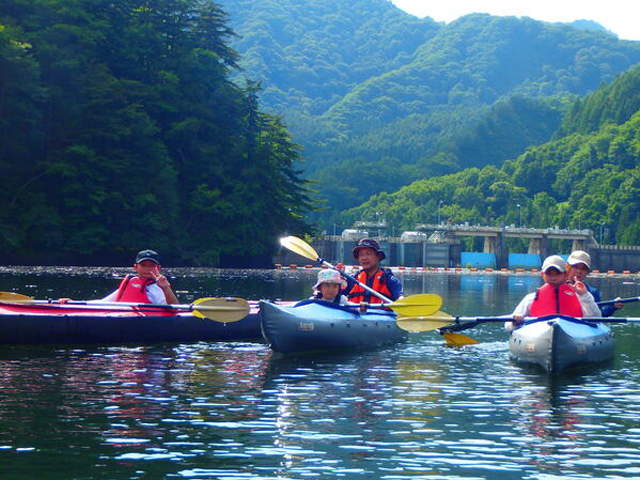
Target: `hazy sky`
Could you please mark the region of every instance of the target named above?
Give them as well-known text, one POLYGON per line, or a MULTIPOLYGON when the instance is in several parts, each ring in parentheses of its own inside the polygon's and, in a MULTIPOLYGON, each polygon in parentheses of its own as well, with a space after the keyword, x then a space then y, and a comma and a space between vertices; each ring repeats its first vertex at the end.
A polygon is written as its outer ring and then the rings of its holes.
POLYGON ((395 5, 405 11, 419 17, 429 16, 435 20, 449 22, 469 13, 488 13, 494 15, 504 16, 508 15, 525 16, 549 22, 568 22, 578 19, 594 20, 609 30, 617 34, 621 39, 640 40, 640 2, 636 0, 497 0, 391 0, 395 5))

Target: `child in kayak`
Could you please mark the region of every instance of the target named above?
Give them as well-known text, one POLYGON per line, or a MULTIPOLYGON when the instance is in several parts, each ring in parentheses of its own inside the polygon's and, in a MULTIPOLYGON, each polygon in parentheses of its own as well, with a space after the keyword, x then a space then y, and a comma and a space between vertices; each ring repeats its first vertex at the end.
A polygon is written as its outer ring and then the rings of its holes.
MULTIPOLYGON (((590 264, 591 262, 591 256, 586 252, 581 250, 577 250, 572 252, 567 261, 568 279, 569 283, 581 282, 584 283, 588 290, 592 295, 596 303, 600 302, 600 294, 598 289, 588 284, 584 281, 591 270, 590 264)), ((623 303, 616 303, 600 306, 599 307, 602 317, 609 317, 618 309, 623 308, 623 303)))
POLYGON ((349 304, 347 298, 340 292, 347 286, 346 282, 342 277, 339 272, 331 269, 324 269, 319 271, 316 284, 313 286, 314 294, 311 298, 314 299, 319 299, 341 305, 345 305, 349 304))
POLYGON ((160 273, 161 268, 159 253, 149 249, 138 252, 133 267, 136 273, 135 276, 127 275, 116 290, 101 300, 104 302, 126 302, 160 304, 175 304, 179 303, 177 298, 173 292, 170 284, 166 277, 160 273))
MULTIPOLYGON (((135 271, 135 275, 127 275, 121 282, 118 288, 110 294, 99 300, 91 300, 94 302, 124 302, 158 304, 175 304, 180 303, 171 289, 171 285, 165 276, 160 273, 161 268, 159 253, 149 249, 138 252, 133 267, 135 271)), ((70 298, 60 298, 59 303, 64 304, 71 300, 70 298)))
POLYGON ((513 312, 512 316, 514 320, 505 323, 505 328, 510 331, 527 316, 540 317, 555 314, 561 314, 576 317, 598 317, 602 314, 584 283, 579 281, 572 285, 567 284, 567 267, 564 259, 556 254, 546 258, 541 269, 541 275, 545 284, 535 292, 526 295, 513 312))

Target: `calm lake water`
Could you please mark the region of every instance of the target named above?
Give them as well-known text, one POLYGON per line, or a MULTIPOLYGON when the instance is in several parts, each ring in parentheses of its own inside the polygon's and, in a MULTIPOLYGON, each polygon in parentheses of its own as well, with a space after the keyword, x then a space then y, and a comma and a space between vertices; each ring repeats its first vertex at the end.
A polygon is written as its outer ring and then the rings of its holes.
MULTIPOLYGON (((614 363, 599 368, 554 378, 511 362, 502 325, 488 325, 466 332, 482 343, 461 349, 448 349, 437 333, 410 334, 409 342, 380 350, 321 356, 284 357, 272 353, 265 344, 248 342, 110 346, 3 346, 0 350, 0 480, 53 479, 375 479, 601 479, 640 478, 640 324, 613 326, 618 344, 614 363)), ((536 288, 540 278, 532 275, 401 274, 406 294, 425 292, 441 294, 446 312, 461 315, 491 315, 509 313, 522 296, 536 288)), ((235 296, 291 300, 309 296, 315 271, 169 270, 174 289, 183 303, 204 296, 235 296)), ((1 268, 0 289, 45 298, 98 298, 114 289, 124 269, 1 268)), ((605 299, 640 295, 640 277, 593 278, 605 299)), ((640 304, 628 304, 622 313, 640 317, 640 304)))

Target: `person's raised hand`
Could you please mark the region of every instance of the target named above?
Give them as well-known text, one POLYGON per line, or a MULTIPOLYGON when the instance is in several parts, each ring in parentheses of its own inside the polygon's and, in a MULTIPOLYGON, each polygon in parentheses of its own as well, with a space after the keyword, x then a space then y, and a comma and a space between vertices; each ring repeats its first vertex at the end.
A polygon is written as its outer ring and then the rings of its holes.
POLYGON ((165 276, 160 273, 160 267, 159 265, 155 267, 157 268, 152 269, 151 272, 152 277, 158 286, 162 289, 171 288, 171 286, 168 280, 165 276))
POLYGON ((586 293, 588 291, 586 286, 583 282, 579 281, 578 281, 573 285, 577 294, 582 295, 586 293))

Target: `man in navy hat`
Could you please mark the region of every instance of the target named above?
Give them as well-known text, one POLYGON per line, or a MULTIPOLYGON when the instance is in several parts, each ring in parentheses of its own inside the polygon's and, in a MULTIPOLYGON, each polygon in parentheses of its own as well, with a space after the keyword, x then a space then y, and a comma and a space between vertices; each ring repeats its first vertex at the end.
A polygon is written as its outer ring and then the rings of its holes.
MULTIPOLYGON (((362 269, 358 273, 356 277, 358 281, 366 285, 375 291, 394 301, 403 296, 403 288, 401 282, 395 277, 390 269, 384 269, 380 266, 380 262, 386 258, 385 252, 381 250, 377 241, 369 238, 365 238, 360 240, 353 250, 353 256, 358 262, 362 269)), ((382 300, 369 292, 356 283, 351 282, 347 287, 347 296, 350 302, 357 303, 382 303, 382 300)))

